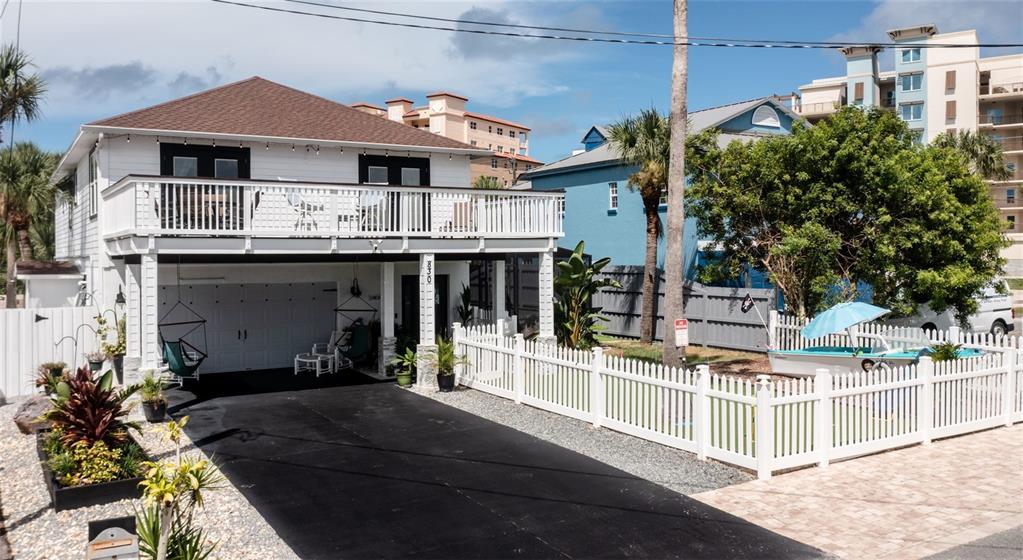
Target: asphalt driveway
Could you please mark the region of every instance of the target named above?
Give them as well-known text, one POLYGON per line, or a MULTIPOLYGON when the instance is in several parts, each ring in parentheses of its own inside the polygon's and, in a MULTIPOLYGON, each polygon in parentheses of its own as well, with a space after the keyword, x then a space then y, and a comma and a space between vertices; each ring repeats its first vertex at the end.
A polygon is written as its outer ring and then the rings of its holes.
MULTIPOLYGON (((558 558, 626 557, 645 558, 780 558, 819 557, 821 552, 592 459, 389 384, 365 384, 273 392, 246 389, 246 384, 232 381, 174 394, 175 415, 189 414, 188 435, 220 464, 223 471, 299 556, 306 558, 370 558, 393 557, 452 558, 558 558), (232 387, 245 394, 230 395, 232 387)), ((286 384, 290 373, 279 373, 286 384)))

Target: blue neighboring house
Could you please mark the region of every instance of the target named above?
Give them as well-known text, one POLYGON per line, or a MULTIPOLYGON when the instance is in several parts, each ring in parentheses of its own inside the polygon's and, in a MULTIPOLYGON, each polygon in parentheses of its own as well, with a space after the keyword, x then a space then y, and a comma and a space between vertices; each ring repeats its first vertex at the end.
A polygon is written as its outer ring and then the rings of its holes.
MULTIPOLYGON (((622 164, 609 143, 607 130, 602 126, 593 126, 582 138, 583 149, 566 158, 537 168, 523 175, 522 180, 529 181, 533 190, 565 190, 565 235, 560 242, 561 247, 572 249, 581 239, 586 241, 586 252, 597 258, 610 257, 613 265, 643 265, 645 246, 645 221, 642 201, 639 193, 629 190, 628 179, 638 168, 622 164)), ((688 113, 691 133, 695 133, 708 128, 720 129, 719 143, 723 146, 734 140, 750 141, 767 136, 790 133, 794 122, 800 118, 775 97, 765 97, 688 113)), ((695 219, 687 219, 685 227, 684 260, 687 278, 693 278, 701 261, 709 256, 702 251, 703 245, 697 238, 695 219)), ((664 242, 663 237, 658 246, 658 266, 664 267, 664 242)), ((661 205, 661 223, 666 225, 666 205, 661 205)), ((754 287, 764 286, 762 278, 754 278, 754 287)))

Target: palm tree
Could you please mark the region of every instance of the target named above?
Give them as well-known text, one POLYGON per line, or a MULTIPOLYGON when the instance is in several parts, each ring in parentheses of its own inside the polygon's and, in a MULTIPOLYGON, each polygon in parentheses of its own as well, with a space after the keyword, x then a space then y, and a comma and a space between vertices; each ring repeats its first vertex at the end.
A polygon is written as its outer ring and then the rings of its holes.
POLYGON ((479 176, 472 183, 473 188, 480 189, 486 189, 491 190, 503 188, 501 184, 497 178, 492 176, 479 176))
POLYGON ((662 347, 662 363, 669 366, 685 365, 685 347, 676 347, 670 335, 676 320, 684 319, 684 275, 683 262, 684 236, 685 160, 687 141, 687 46, 684 42, 688 36, 687 23, 687 0, 675 0, 673 13, 675 44, 673 48, 673 56, 670 122, 670 153, 667 182, 668 220, 665 259, 665 301, 664 318, 665 334, 662 347))
MULTIPOLYGON (((29 69, 32 65, 31 61, 25 53, 12 45, 6 45, 0 51, 0 134, 7 122, 15 122, 19 119, 33 120, 40 114, 40 103, 45 90, 45 82, 36 74, 29 74, 29 69)), ((5 202, 3 194, 0 194, 0 223, 4 224, 6 246, 5 256, 7 273, 6 278, 7 307, 16 307, 16 280, 14 276, 14 264, 16 253, 13 241, 16 232, 10 227, 7 209, 9 205, 5 202)))
POLYGON ((37 236, 36 245, 41 241, 38 237, 48 229, 44 224, 53 220, 54 205, 61 192, 50 179, 59 161, 59 155, 42 151, 33 143, 19 143, 0 152, 0 211, 6 218, 0 225, 0 237, 5 245, 7 264, 6 288, 9 295, 7 302, 8 307, 14 307, 16 290, 16 278, 14 274, 14 265, 20 255, 20 259, 32 259, 35 255, 32 240, 33 235, 37 236))
POLYGON ((957 150, 964 156, 971 171, 987 179, 998 180, 1005 180, 1011 176, 1003 158, 1001 145, 988 135, 975 133, 969 130, 960 130, 956 132, 941 133, 932 141, 932 145, 957 150))
POLYGON ((642 199, 646 221, 646 238, 640 331, 640 342, 649 343, 653 340, 655 324, 655 284, 657 271, 657 244, 662 232, 659 210, 662 197, 667 187, 670 140, 670 130, 668 119, 660 115, 655 108, 642 110, 639 115, 626 117, 608 128, 611 146, 624 164, 639 168, 627 179, 630 190, 638 192, 642 199))

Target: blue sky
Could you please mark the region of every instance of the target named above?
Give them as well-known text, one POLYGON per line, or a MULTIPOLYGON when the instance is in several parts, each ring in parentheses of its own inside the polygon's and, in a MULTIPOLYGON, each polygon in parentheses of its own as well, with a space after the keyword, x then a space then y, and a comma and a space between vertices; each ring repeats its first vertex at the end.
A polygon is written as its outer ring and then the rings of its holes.
MULTIPOLYGON (((420 101, 428 91, 447 89, 470 97, 470 109, 524 122, 532 127, 531 155, 548 162, 568 154, 591 123, 606 123, 650 105, 666 110, 670 94, 670 47, 602 45, 515 39, 394 28, 270 13, 200 1, 150 2, 131 0, 114 2, 25 2, 20 41, 51 85, 42 119, 18 126, 16 140, 32 140, 53 151, 66 149, 80 124, 256 74, 343 102, 380 101, 398 94, 420 101)), ((913 24, 936 23, 943 32, 977 27, 982 41, 1023 42, 1023 3, 1002 1, 932 0, 886 0, 849 2, 691 1, 689 19, 690 35, 795 40, 885 40, 884 29, 913 24)), ((845 66, 840 54, 811 50, 691 48, 688 104, 691 110, 777 93, 786 93, 815 78, 842 74, 845 66)), ((344 3, 388 10, 521 23, 664 33, 671 32, 671 1, 592 2, 494 2, 392 2, 344 3)), ((16 32, 11 9, 2 23, 3 41, 13 41, 16 32)), ((891 52, 881 55, 890 66, 891 52)))

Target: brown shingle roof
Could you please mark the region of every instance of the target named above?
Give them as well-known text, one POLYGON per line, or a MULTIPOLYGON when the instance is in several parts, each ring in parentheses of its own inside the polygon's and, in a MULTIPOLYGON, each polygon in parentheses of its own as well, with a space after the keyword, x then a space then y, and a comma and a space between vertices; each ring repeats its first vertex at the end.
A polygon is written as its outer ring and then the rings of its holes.
POLYGON ((35 275, 64 275, 79 274, 81 271, 76 265, 68 261, 48 261, 26 260, 20 260, 16 262, 16 272, 18 276, 35 275))
POLYGON ((257 76, 150 107, 89 123, 89 125, 150 130, 213 133, 364 143, 460 149, 474 149, 469 145, 372 115, 333 101, 270 81, 257 76))

